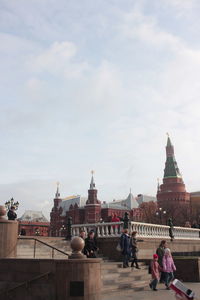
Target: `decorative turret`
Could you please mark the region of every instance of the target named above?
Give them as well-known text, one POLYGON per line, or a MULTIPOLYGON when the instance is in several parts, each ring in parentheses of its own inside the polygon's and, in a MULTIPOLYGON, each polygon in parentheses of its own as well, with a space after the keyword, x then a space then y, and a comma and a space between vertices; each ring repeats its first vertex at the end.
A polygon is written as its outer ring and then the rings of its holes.
POLYGON ((92 175, 90 186, 90 190, 91 190, 95 189, 94 176, 93 178, 94 171, 91 171, 92 175))
POLYGON ((54 209, 58 209, 57 208, 60 202, 61 204, 62 200, 63 199, 60 199, 59 184, 59 182, 57 182, 57 187, 54 200, 54 209))
POLYGON ((160 190, 160 185, 159 178, 157 178, 157 192, 161 191, 160 190))
POLYGON ((59 182, 57 182, 57 188, 55 196, 56 199, 59 199, 60 197, 59 186, 59 182))
POLYGON ((188 214, 188 211, 190 202, 190 198, 189 193, 186 192, 185 186, 175 158, 174 151, 174 147, 172 144, 168 134, 166 152, 166 160, 165 167, 164 171, 163 184, 160 185, 158 181, 157 192, 157 196, 158 206, 165 210, 167 212, 167 216, 176 219, 177 224, 175 225, 180 225, 184 224, 183 218, 188 214))
POLYGON ((90 185, 90 189, 88 191, 88 199, 86 203, 87 204, 101 204, 101 203, 97 198, 97 189, 95 188, 94 175, 93 177, 94 171, 91 171, 92 175, 90 185))
POLYGON ((166 150, 166 160, 164 174, 164 178, 174 177, 178 177, 180 178, 182 177, 178 167, 177 163, 175 159, 174 152, 174 148, 168 135, 166 150))
POLYGON ((90 188, 88 191, 88 197, 85 208, 85 222, 88 223, 94 223, 99 222, 99 221, 101 217, 101 200, 100 202, 97 198, 97 190, 95 186, 94 178, 93 173, 94 175, 94 171, 91 171, 92 175, 90 184, 90 188))

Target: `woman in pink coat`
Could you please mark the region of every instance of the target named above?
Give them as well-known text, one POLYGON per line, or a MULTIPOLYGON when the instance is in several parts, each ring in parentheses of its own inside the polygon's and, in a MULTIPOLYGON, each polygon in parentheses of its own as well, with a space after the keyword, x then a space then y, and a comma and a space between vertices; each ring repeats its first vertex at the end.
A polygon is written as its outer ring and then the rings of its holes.
POLYGON ((171 252, 169 248, 166 248, 165 251, 163 258, 163 263, 162 261, 163 266, 163 270, 165 273, 165 281, 166 289, 170 289, 169 286, 170 282, 174 279, 174 275, 173 272, 177 270, 176 269, 171 253, 171 252))

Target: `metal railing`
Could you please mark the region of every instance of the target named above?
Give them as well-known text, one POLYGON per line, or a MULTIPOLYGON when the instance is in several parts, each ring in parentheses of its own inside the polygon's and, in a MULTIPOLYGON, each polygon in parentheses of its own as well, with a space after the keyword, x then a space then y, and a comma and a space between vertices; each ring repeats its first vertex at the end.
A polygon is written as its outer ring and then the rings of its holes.
POLYGON ((53 260, 54 256, 54 251, 56 251, 64 255, 68 256, 71 255, 53 246, 49 245, 49 244, 42 241, 38 239, 33 237, 29 237, 23 238, 19 237, 18 239, 23 240, 21 239, 26 240, 32 240, 34 241, 33 254, 33 258, 36 258, 36 252, 37 244, 36 244, 37 242, 42 244, 50 248, 51 248, 52 252, 51 250, 51 257, 53 260))

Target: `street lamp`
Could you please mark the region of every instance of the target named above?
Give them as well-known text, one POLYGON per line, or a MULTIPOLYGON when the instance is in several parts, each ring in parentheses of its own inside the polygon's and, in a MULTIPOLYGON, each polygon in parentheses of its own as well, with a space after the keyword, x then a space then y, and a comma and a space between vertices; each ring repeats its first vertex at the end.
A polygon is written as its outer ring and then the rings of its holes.
POLYGON ((163 207, 159 207, 157 213, 156 211, 156 216, 158 216, 160 220, 160 224, 162 224, 162 216, 165 216, 166 215, 166 211, 161 208, 163 207))
POLYGON ((62 236, 64 236, 64 233, 66 229, 65 225, 63 224, 60 229, 61 235, 62 236))
POLYGON ((16 202, 15 203, 13 198, 9 199, 11 200, 5 202, 5 206, 8 212, 10 210, 13 205, 15 208, 15 210, 17 210, 19 205, 19 202, 18 201, 16 202))
POLYGON ((35 235, 38 236, 40 235, 40 231, 39 228, 36 228, 35 231, 35 235))

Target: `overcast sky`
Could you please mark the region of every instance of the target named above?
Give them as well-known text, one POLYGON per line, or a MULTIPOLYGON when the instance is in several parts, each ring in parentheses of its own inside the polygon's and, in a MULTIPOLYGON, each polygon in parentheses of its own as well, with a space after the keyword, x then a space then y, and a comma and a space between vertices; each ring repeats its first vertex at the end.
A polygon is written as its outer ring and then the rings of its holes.
POLYGON ((0 0, 0 99, 1 103, 0 134, 1 145, 0 150, 0 194, 1 204, 12 197, 20 202, 19 217, 27 209, 42 210, 48 218, 56 188, 56 181, 60 182, 61 196, 65 197, 74 194, 87 195, 91 175, 90 170, 95 169, 95 180, 100 200, 112 201, 114 199, 127 197, 130 187, 134 195, 142 194, 156 195, 157 176, 162 179, 165 160, 166 132, 169 132, 175 151, 177 161, 188 191, 200 190, 200 152, 200 17, 200 0, 76 0, 0 0))

